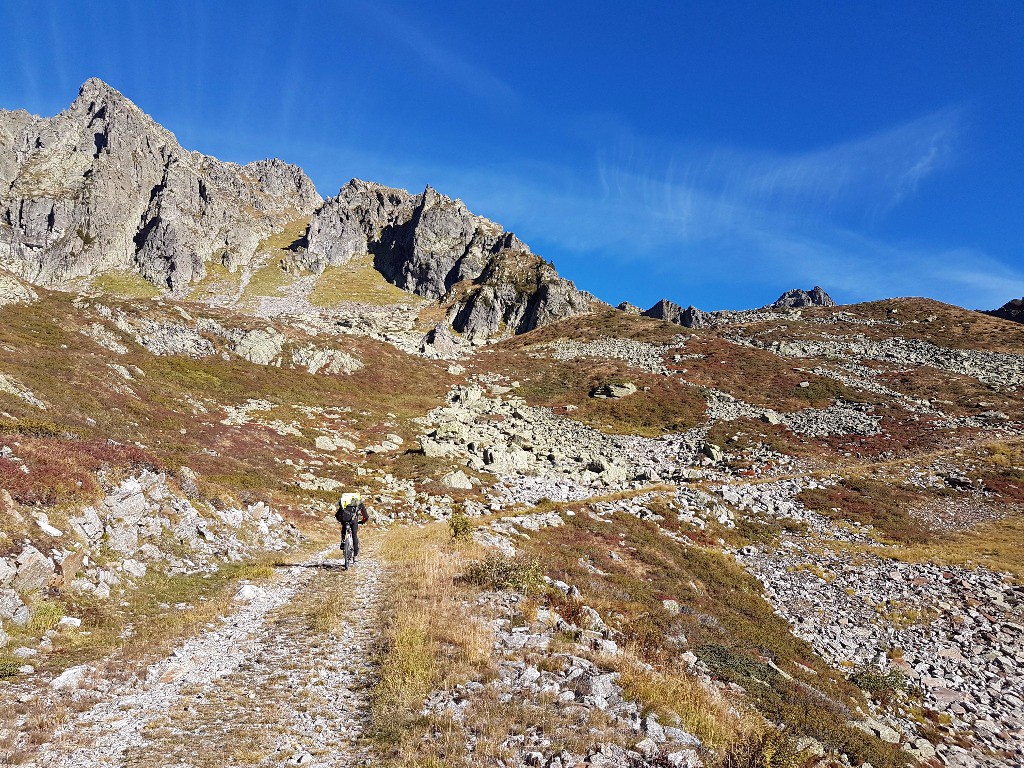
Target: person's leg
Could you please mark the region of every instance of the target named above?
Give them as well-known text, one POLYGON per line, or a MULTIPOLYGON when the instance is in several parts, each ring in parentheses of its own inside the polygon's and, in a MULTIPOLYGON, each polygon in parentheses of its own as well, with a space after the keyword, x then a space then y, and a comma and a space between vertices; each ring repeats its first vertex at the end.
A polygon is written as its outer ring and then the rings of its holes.
POLYGON ((351 523, 351 527, 353 540, 353 547, 354 557, 358 558, 359 552, 358 525, 358 520, 356 519, 351 523))

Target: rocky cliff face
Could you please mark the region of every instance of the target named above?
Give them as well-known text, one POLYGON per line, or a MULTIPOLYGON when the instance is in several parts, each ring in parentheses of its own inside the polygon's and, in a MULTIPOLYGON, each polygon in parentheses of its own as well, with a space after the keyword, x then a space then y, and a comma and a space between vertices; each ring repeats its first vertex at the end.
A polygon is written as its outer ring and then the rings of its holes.
POLYGON ((454 329, 476 339, 508 332, 523 332, 558 319, 588 311, 593 298, 559 276, 552 266, 531 252, 525 244, 493 222, 469 212, 461 201, 449 198, 428 187, 419 195, 358 180, 350 181, 311 218, 304 266, 318 272, 329 266, 340 266, 358 254, 372 254, 376 268, 393 284, 421 296, 450 303, 448 318, 454 329))
POLYGON ((995 317, 1021 323, 1024 323, 1024 298, 1010 300, 1004 305, 998 309, 986 311, 984 313, 995 317))
POLYGON ((112 269, 135 269, 154 284, 180 289, 204 274, 206 263, 214 259, 237 263, 248 259, 262 239, 291 220, 311 213, 321 201, 312 183, 300 169, 273 159, 240 166, 184 150, 173 136, 119 93, 98 79, 87 80, 69 109, 51 118, 41 118, 22 111, 0 112, 0 266, 34 283, 51 284, 112 269))

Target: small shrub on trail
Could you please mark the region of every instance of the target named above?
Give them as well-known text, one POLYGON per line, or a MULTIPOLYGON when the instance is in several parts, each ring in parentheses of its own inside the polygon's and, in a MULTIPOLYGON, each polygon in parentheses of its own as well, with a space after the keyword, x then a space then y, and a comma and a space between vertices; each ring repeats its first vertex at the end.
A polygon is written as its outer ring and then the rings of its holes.
POLYGON ((504 557, 496 553, 489 553, 484 560, 470 564, 465 574, 465 581, 494 590, 511 590, 529 594, 539 592, 544 584, 542 569, 538 560, 521 557, 504 557))
POLYGON ((457 542, 467 542, 471 540, 473 527, 468 517, 462 513, 454 513, 449 520, 449 525, 453 539, 457 542))

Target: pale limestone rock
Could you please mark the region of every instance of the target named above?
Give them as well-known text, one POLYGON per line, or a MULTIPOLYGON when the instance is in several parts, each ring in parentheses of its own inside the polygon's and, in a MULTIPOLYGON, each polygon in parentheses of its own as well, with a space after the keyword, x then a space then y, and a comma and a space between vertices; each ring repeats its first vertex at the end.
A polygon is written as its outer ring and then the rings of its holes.
POLYGON ((26 545, 16 559, 17 573, 13 581, 14 588, 21 592, 43 589, 49 584, 55 573, 54 562, 30 545, 26 545))

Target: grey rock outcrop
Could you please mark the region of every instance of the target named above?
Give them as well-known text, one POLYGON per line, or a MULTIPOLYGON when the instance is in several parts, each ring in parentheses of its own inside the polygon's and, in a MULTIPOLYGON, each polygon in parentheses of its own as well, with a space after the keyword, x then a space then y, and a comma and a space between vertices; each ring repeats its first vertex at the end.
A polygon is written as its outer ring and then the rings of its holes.
POLYGON ((31 303, 37 300, 38 296, 34 291, 12 276, 4 272, 0 272, 0 307, 12 304, 27 303, 31 303))
POLYGON ((1024 323, 1024 298, 1011 300, 998 309, 984 311, 984 313, 995 317, 1020 323, 1024 323))
POLYGON ((449 304, 448 321, 455 330, 474 340, 527 331, 554 321, 588 311, 593 297, 576 289, 572 283, 558 276, 553 266, 532 253, 525 244, 493 222, 469 212, 461 201, 451 199, 428 187, 419 195, 358 180, 351 180, 312 217, 308 233, 308 251, 301 257, 306 267, 318 273, 329 266, 343 265, 357 255, 372 254, 375 267, 392 283, 415 294, 449 304))
POLYGON ((837 303, 819 286, 815 286, 810 292, 799 289, 788 290, 767 308, 782 309, 793 309, 817 306, 824 307, 834 307, 837 303))
POLYGON ((645 316, 666 321, 689 328, 703 328, 709 324, 709 314, 691 305, 685 309, 671 301, 663 299, 641 314, 645 316))
POLYGON ((20 111, 0 111, 0 266, 35 284, 52 284, 109 270, 134 270, 156 285, 179 289, 204 275, 206 263, 216 260, 244 263, 264 238, 288 222, 311 213, 322 200, 302 170, 274 159, 239 166, 183 149, 170 131, 162 128, 127 98, 98 79, 89 79, 67 111, 45 119, 20 111))

